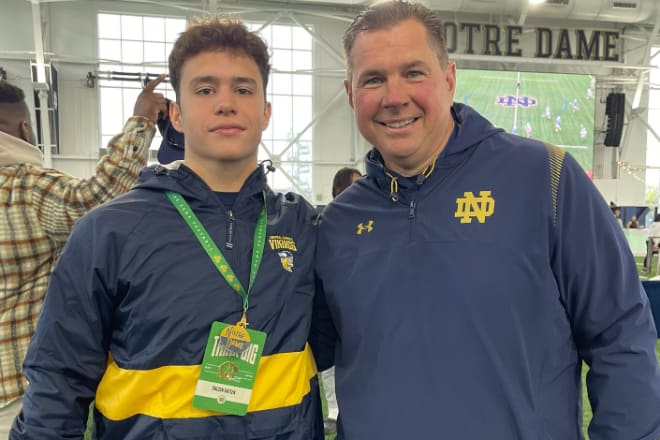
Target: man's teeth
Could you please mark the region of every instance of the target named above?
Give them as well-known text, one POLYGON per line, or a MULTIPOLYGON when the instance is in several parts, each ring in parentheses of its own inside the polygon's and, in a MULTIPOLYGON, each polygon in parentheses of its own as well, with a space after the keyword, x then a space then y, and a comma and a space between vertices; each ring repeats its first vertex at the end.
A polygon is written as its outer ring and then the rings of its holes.
POLYGON ((400 128, 410 124, 414 122, 415 118, 411 118, 411 119, 393 122, 391 122, 384 124, 388 127, 393 128, 400 128))

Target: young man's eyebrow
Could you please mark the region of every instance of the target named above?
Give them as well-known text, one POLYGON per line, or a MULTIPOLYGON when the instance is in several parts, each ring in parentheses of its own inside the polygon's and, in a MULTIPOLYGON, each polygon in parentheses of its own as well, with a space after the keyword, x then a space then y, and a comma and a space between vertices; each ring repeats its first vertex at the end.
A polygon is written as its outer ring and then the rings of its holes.
MULTIPOLYGON (((215 76, 208 75, 206 76, 200 76, 192 78, 189 82, 190 85, 193 86, 204 83, 209 84, 216 86, 222 81, 215 76)), ((257 80, 251 77, 237 76, 231 78, 232 84, 248 84, 252 86, 257 86, 257 80)))
POLYGON ((251 77, 235 77, 231 79, 234 84, 247 84, 252 86, 256 86, 257 84, 257 80, 251 77))
POLYGON ((217 85, 220 82, 218 78, 214 76, 210 75, 205 75, 207 76, 202 76, 194 77, 189 81, 189 85, 194 86, 203 83, 208 83, 213 85, 217 85))

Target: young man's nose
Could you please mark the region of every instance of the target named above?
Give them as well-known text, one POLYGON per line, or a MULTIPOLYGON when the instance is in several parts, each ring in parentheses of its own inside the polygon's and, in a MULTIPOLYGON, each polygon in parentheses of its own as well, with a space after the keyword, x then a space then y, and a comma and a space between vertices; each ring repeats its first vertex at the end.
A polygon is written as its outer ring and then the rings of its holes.
POLYGON ((220 88, 217 93, 216 98, 215 108, 215 112, 219 114, 226 114, 235 112, 235 96, 233 93, 233 91, 227 88, 220 88))

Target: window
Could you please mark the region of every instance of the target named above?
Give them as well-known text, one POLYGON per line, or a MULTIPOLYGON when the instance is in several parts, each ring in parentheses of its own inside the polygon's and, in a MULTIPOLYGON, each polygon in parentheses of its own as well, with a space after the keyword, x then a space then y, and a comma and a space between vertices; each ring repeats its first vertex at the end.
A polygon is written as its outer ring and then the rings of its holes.
POLYGON ((312 89, 313 83, 311 71, 313 67, 312 44, 312 36, 300 26, 275 24, 262 27, 256 23, 251 23, 249 29, 258 31, 267 43, 272 55, 271 63, 272 67, 267 93, 267 100, 271 102, 272 108, 271 122, 262 137, 262 145, 259 151, 259 160, 272 159, 278 167, 277 172, 269 174, 269 185, 276 191, 295 191, 312 200, 312 120, 313 110, 312 89))
MULTIPOLYGON (((101 148, 105 148, 109 140, 122 129, 124 123, 133 113, 133 107, 142 87, 141 81, 132 79, 141 75, 167 73, 167 58, 176 39, 186 26, 186 20, 181 18, 148 17, 112 14, 98 14, 98 43, 100 100, 101 116, 101 148), (120 74, 132 73, 137 75, 128 76, 120 74)), ((161 141, 158 131, 151 146, 150 161, 155 161, 156 153, 161 141)), ((167 83, 165 95, 174 100, 174 92, 167 83)))
MULTIPOLYGON (((660 142, 656 136, 660 134, 660 68, 656 67, 649 70, 649 96, 648 119, 649 126, 653 129, 647 131, 646 174, 646 201, 648 204, 658 206, 660 202, 660 142)), ((660 46, 655 46, 651 51, 651 64, 657 66, 660 64, 660 46)))
MULTIPOLYGON (((262 143, 259 149, 259 160, 272 159, 278 171, 268 174, 269 184, 274 191, 295 191, 312 200, 312 120, 313 110, 312 89, 313 83, 311 70, 313 66, 312 37, 305 29, 296 25, 247 23, 249 30, 258 31, 267 44, 270 51, 272 68, 267 91, 267 100, 271 102, 273 111, 269 126, 262 135, 262 143)), ((101 72, 127 72, 145 74, 167 73, 167 58, 176 39, 186 26, 186 19, 112 14, 98 14, 99 68, 101 72)), ((101 148, 105 147, 112 136, 121 131, 123 124, 132 113, 135 101, 141 89, 141 82, 122 80, 120 75, 114 75, 112 79, 101 74, 99 78, 101 118, 101 148)), ((152 144, 151 162, 155 161, 161 139, 158 133, 152 144)), ((167 84, 166 96, 174 100, 174 92, 167 84)))

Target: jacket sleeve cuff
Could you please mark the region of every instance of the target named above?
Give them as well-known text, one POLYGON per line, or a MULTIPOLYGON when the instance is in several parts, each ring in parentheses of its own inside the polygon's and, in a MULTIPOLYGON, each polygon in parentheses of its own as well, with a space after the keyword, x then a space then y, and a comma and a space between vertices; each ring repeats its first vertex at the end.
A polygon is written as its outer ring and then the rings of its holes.
POLYGON ((123 128, 122 133, 112 139, 108 146, 109 151, 121 154, 122 160, 133 161, 139 161, 146 165, 149 155, 149 149, 156 130, 155 124, 147 118, 139 116, 133 116, 128 119, 123 128))

